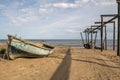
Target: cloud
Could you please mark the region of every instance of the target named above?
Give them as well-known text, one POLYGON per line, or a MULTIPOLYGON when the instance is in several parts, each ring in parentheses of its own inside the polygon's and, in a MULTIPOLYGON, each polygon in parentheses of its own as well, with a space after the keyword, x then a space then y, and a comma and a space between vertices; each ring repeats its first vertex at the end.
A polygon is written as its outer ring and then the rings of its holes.
POLYGON ((87 3, 91 0, 75 0, 75 3, 80 4, 87 3))
POLYGON ((59 2, 55 3, 50 3, 44 4, 42 5, 41 3, 40 8, 48 8, 46 9, 51 8, 65 8, 63 9, 71 8, 75 8, 79 7, 79 5, 75 3, 68 3, 62 2, 59 2))
POLYGON ((54 3, 53 5, 54 7, 63 8, 75 8, 79 6, 77 4, 69 3, 54 3))
POLYGON ((75 24, 69 27, 65 30, 67 33, 75 33, 79 34, 80 30, 81 31, 85 29, 81 26, 79 25, 81 24, 75 24))
POLYGON ((98 3, 103 6, 109 6, 117 4, 115 2, 114 0, 114 2, 110 1, 112 2, 108 1, 110 2, 105 1, 107 2, 103 1, 103 2, 98 3))
POLYGON ((14 24, 14 25, 22 25, 22 24, 28 23, 28 22, 31 22, 38 19, 38 15, 35 13, 34 8, 23 8, 23 9, 20 9, 16 11, 16 13, 14 13, 14 10, 6 10, 6 12, 4 13, 5 15, 9 19, 10 23, 14 24), (14 13, 14 14, 13 13, 14 13))
POLYGON ((116 4, 116 1, 114 0, 100 0, 102 1, 91 0, 95 5, 106 6, 111 6, 116 4))
POLYGON ((8 21, 10 22, 7 22, 13 25, 23 25, 23 24, 31 22, 39 19, 40 18, 39 11, 39 5, 36 6, 37 3, 33 3, 32 5, 29 4, 33 2, 29 2, 24 0, 22 1, 14 1, 10 2, 7 4, 0 4, 0 14, 2 14, 7 20, 8 21))
POLYGON ((44 8, 40 8, 39 11, 42 12, 48 12, 48 9, 44 8))
POLYGON ((79 32, 73 29, 67 29, 66 32, 73 33, 79 32))

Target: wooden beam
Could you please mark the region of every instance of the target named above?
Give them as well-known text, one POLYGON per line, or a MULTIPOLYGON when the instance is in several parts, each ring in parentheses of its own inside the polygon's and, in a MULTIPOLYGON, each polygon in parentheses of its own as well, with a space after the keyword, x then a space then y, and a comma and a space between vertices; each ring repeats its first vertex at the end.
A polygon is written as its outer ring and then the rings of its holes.
POLYGON ((116 0, 117 4, 118 2, 119 4, 120 0, 116 0))
POLYGON ((115 50, 115 23, 114 21, 113 28, 113 50, 115 50))
POLYGON ((101 31, 100 29, 101 33, 101 51, 103 51, 103 23, 104 25, 103 21, 103 17, 101 15, 101 23, 102 21, 101 26, 101 31))
MULTIPOLYGON (((95 24, 101 24, 101 22, 95 22, 95 24)), ((115 23, 115 21, 110 21, 112 22, 108 22, 111 23, 115 23)), ((107 22, 102 22, 105 23, 107 22)))
POLYGON ((104 26, 105 28, 105 50, 107 50, 107 36, 106 25, 104 26))
POLYGON ((96 32, 94 42, 94 47, 96 44, 97 34, 96 32))
POLYGON ((118 14, 105 14, 100 16, 104 17, 113 17, 117 15, 118 14))
POLYGON ((87 33, 85 33, 85 34, 86 44, 88 40, 87 39, 87 33))
POLYGON ((115 16, 101 25, 93 29, 94 30, 95 30, 108 23, 112 21, 117 18, 118 18, 118 15, 115 16))
MULTIPOLYGON (((93 32, 91 32, 91 48, 93 48, 93 32)), ((91 29, 92 31, 92 27, 91 25, 91 29)))
POLYGON ((117 40, 118 38, 117 42, 118 40, 117 45, 117 56, 120 56, 120 0, 117 0, 118 6, 118 35, 117 40))

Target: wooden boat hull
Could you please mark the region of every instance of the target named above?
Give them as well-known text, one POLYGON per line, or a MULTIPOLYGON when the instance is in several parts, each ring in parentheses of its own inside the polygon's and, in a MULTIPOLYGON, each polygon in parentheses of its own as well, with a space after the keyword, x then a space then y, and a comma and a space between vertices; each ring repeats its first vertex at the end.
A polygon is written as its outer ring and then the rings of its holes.
POLYGON ((19 39, 12 36, 9 36, 9 39, 8 44, 9 42, 8 46, 8 50, 10 59, 14 59, 20 57, 41 57, 46 56, 52 53, 54 48, 55 47, 47 46, 49 45, 45 46, 44 44, 41 46, 40 47, 34 44, 35 43, 29 44, 27 41, 26 43, 24 39, 24 41, 19 40, 19 39))

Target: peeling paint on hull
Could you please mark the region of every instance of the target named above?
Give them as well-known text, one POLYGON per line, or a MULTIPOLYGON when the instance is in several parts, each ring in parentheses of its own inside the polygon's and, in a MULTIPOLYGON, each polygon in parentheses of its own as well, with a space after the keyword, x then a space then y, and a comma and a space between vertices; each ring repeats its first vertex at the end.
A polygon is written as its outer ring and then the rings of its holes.
POLYGON ((14 59, 20 57, 39 57, 46 56, 52 53, 54 48, 55 47, 47 46, 49 45, 45 46, 44 47, 44 43, 43 46, 41 47, 34 46, 34 43, 32 43, 33 45, 30 44, 26 42, 23 42, 26 40, 23 41, 18 38, 12 37, 14 36, 9 36, 8 50, 10 59, 14 59))

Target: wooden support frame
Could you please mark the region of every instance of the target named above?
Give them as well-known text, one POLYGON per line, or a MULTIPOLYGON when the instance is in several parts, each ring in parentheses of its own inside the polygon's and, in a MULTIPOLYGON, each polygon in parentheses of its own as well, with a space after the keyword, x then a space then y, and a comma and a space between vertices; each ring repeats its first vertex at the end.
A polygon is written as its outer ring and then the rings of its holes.
MULTIPOLYGON (((97 31, 92 31, 95 27, 98 27, 98 25, 92 25, 91 27, 91 32, 90 30, 91 36, 91 45, 92 47, 90 48, 94 48, 95 47, 97 35, 97 31), (95 35, 94 44, 93 46, 93 33, 96 33, 95 35)), ((100 30, 100 29, 101 28, 97 29, 100 30)))
POLYGON ((97 27, 93 29, 93 31, 101 27, 101 26, 106 24, 112 21, 118 17, 117 13, 114 17, 107 21, 101 25, 100 25, 97 27))
MULTIPOLYGON (((115 50, 115 22, 114 22, 112 21, 116 19, 117 17, 118 19, 118 30, 117 34, 118 32, 117 41, 117 55, 120 56, 120 0, 116 0, 116 1, 118 4, 118 14, 112 14, 100 15, 101 18, 101 22, 98 22, 102 25, 93 26, 97 28, 92 28, 91 26, 91 30, 86 31, 87 34, 88 32, 88 40, 89 40, 89 34, 91 31, 91 42, 92 40, 92 35, 93 31, 97 30, 95 29, 100 29, 101 33, 101 51, 103 51, 103 45, 104 47, 103 38, 103 29, 104 25, 108 23, 112 23, 113 22, 113 46, 113 50, 115 50), (104 22, 103 18, 105 17, 112 17, 112 18, 105 22, 104 22)), ((106 40, 107 42, 107 37, 105 36, 105 49, 107 49, 107 45, 106 47, 107 43, 106 40)), ((105 27, 105 34, 106 36, 106 25, 105 27)), ((97 23, 97 22, 96 21, 96 23, 97 23)), ((91 45, 92 45, 92 44, 91 43, 91 45)), ((89 42, 89 41, 88 41, 88 42, 89 42)))
MULTIPOLYGON (((112 15, 101 15, 101 46, 102 48, 101 48, 101 51, 103 51, 103 46, 104 44, 103 44, 103 27, 104 25, 113 21, 110 21, 110 20, 113 20, 116 16, 119 16, 115 14, 112 14, 112 15), (103 19, 104 17, 113 17, 113 18, 106 22, 103 22, 103 19), (115 16, 115 17, 114 16, 115 16)), ((106 40, 106 27, 105 27, 105 49, 107 49, 107 42, 106 41, 108 41, 106 40)))
MULTIPOLYGON (((113 50, 115 50, 115 21, 110 21, 112 22, 108 22, 113 24, 113 50)), ((105 28, 105 50, 107 50, 107 34, 106 29, 106 25, 104 26, 105 28)), ((101 24, 101 22, 95 22, 95 24, 101 24)), ((102 22, 105 23, 107 22, 102 22)))
MULTIPOLYGON (((100 31, 101 35, 100 33, 101 39, 101 53, 103 51, 104 47, 103 34, 103 29, 104 25, 108 23, 113 22, 113 20, 117 18, 119 16, 116 14, 113 14, 109 15, 103 15, 99 16, 101 17, 101 23, 100 21, 101 25, 95 25, 91 26, 91 28, 84 29, 86 30, 84 32, 88 34, 88 44, 89 42, 89 33, 91 33, 91 42, 92 40, 92 34, 96 29, 100 29, 100 31), (104 17, 114 17, 105 22, 103 20, 104 17), (92 27, 96 27, 97 28, 92 28, 92 27)), ((107 42, 105 42, 105 47, 107 44, 107 42)), ((105 32, 106 34, 106 30, 105 28, 105 32)), ((107 49, 107 48, 108 47, 104 48, 107 49)), ((92 41, 91 44, 92 46, 92 41)), ((107 38, 106 37, 106 39, 107 39, 107 38)))

